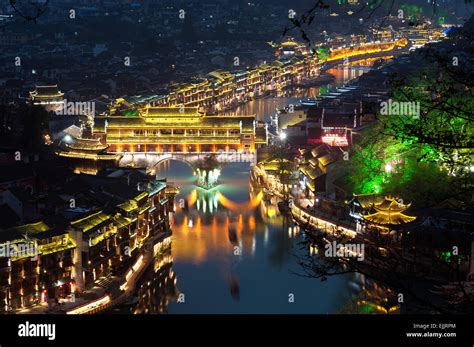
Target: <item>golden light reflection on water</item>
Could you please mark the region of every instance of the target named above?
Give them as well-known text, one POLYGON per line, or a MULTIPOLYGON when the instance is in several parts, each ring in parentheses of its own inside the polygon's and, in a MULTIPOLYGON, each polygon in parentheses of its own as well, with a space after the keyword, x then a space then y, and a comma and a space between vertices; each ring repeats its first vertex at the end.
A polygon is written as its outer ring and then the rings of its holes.
MULTIPOLYGON (((263 196, 263 192, 260 192, 255 196, 246 202, 241 203, 237 203, 231 200, 224 196, 221 192, 217 191, 213 192, 209 194, 203 194, 199 197, 197 189, 194 189, 191 193, 186 196, 185 199, 179 199, 177 203, 175 203, 175 211, 180 211, 187 206, 187 208, 190 208, 197 204, 197 210, 200 210, 203 206, 203 212, 207 212, 204 210, 204 206, 207 206, 217 208, 217 201, 221 205, 228 210, 236 212, 240 212, 252 210, 256 209, 260 204, 262 200, 263 196), (188 204, 183 207, 183 202, 188 204), (205 205, 207 200, 209 204, 205 205)), ((211 214, 213 209, 210 209, 211 214)))
POLYGON ((316 86, 301 88, 295 88, 286 90, 283 97, 263 98, 259 98, 249 101, 244 104, 239 106, 235 109, 223 113, 226 114, 234 114, 241 115, 256 114, 258 120, 265 120, 265 116, 273 115, 276 109, 282 108, 286 106, 290 103, 288 98, 298 99, 301 98, 312 98, 320 96, 320 89, 328 90, 328 86, 335 87, 346 83, 352 79, 359 77, 364 73, 368 71, 368 69, 359 69, 359 67, 371 67, 377 60, 388 60, 394 57, 390 56, 379 56, 381 57, 363 59, 350 61, 348 66, 344 68, 340 68, 334 67, 327 70, 328 74, 334 75, 335 78, 333 82, 328 85, 316 86))
MULTIPOLYGON (((259 193, 244 202, 237 203, 227 198, 220 191, 209 192, 194 190, 185 198, 186 206, 177 206, 177 212, 171 216, 171 221, 173 233, 173 257, 176 261, 191 262, 195 264, 200 264, 212 256, 221 258, 247 255, 253 256, 255 249, 255 238, 258 225, 255 214, 262 200, 263 194, 259 193), (209 195, 217 196, 218 205, 211 214, 209 209, 204 211, 198 201, 214 200, 209 195)), ((262 233, 269 229, 261 227, 262 233)))
POLYGON ((182 261, 191 262, 197 264, 207 260, 211 256, 219 256, 234 255, 238 246, 237 255, 253 255, 257 224, 254 216, 248 213, 242 213, 235 215, 231 215, 224 210, 220 210, 215 213, 207 216, 203 212, 199 213, 195 211, 188 214, 183 212, 179 212, 172 216, 173 238, 173 257, 175 261, 182 261))

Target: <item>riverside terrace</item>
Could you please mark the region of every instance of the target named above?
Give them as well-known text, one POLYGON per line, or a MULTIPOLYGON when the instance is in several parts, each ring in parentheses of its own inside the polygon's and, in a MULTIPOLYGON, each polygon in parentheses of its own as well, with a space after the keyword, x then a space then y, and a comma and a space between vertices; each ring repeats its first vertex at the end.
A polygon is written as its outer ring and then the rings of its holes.
POLYGON ((78 300, 101 279, 113 276, 123 281, 128 268, 142 255, 147 245, 151 248, 160 244, 171 234, 168 217, 172 200, 166 190, 166 182, 158 181, 137 170, 112 170, 101 176, 77 175, 62 187, 48 195, 51 205, 47 208, 56 212, 49 215, 45 213, 42 220, 7 229, 0 230, 0 240, 2 247, 13 244, 18 245, 30 241, 36 245, 37 253, 35 257, 21 255, 0 258, 0 311, 9 312, 18 312, 25 309, 59 311, 60 307, 55 304, 61 299, 73 293, 78 300))

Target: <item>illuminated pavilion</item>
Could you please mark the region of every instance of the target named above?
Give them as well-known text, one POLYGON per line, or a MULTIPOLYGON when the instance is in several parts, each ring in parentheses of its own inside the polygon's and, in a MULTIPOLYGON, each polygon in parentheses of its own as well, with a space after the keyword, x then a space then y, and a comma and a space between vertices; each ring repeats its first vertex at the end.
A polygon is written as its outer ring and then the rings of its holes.
POLYGON ((122 156, 119 154, 106 153, 108 146, 103 144, 97 139, 90 139, 78 138, 72 143, 67 145, 67 149, 57 151, 56 154, 61 157, 68 159, 75 174, 83 174, 96 175, 103 170, 110 167, 116 167, 122 156))
POLYGON ((278 44, 273 42, 267 42, 271 47, 276 49, 275 54, 276 56, 287 57, 291 56, 295 54, 307 55, 308 51, 307 47, 305 43, 297 42, 293 37, 289 37, 285 40, 278 44))
POLYGON ((29 92, 30 96, 31 103, 34 105, 39 105, 44 107, 49 111, 55 111, 63 107, 64 101, 64 93, 59 90, 57 85, 50 85, 46 86, 36 86, 34 90, 29 92))
POLYGON ((131 112, 127 114, 115 112, 111 115, 103 117, 96 117, 94 121, 93 136, 100 139, 109 146, 108 150, 115 153, 134 152, 170 153, 177 152, 181 153, 224 152, 253 152, 258 145, 266 144, 266 128, 257 122, 254 115, 244 116, 209 116, 203 111, 197 107, 151 107, 147 106, 135 112, 131 112))
POLYGON ((367 214, 363 214, 362 217, 369 222, 381 225, 396 225, 405 224, 414 221, 416 217, 404 214, 405 210, 409 208, 412 204, 405 204, 401 203, 394 198, 390 197, 385 197, 385 200, 379 204, 374 206, 376 212, 367 214))
POLYGON ((352 202, 353 206, 357 206, 358 210, 352 209, 351 215, 370 225, 383 230, 390 230, 398 226, 412 222, 417 218, 404 213, 411 205, 411 203, 406 204, 400 199, 389 196, 383 196, 371 194, 363 194, 357 195, 355 194, 352 202))

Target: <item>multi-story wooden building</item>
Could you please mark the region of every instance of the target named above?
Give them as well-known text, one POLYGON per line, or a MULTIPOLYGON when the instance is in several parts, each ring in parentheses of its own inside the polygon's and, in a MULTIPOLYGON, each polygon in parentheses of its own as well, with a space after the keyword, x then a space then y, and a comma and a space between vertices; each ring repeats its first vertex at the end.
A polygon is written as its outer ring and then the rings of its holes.
POLYGON ((74 208, 61 212, 61 216, 0 231, 0 311, 14 312, 43 303, 48 303, 50 308, 62 297, 73 293, 78 294, 94 286, 99 279, 112 275, 126 279, 130 267, 143 253, 145 249, 153 249, 168 241, 171 234, 168 217, 172 204, 166 189, 167 183, 151 179, 145 180, 125 181, 120 179, 90 176, 84 180, 94 180, 96 187, 90 191, 85 198, 94 207, 84 212, 82 206, 77 213, 74 208))
POLYGON ((107 168, 113 167, 117 167, 121 156, 118 154, 114 155, 106 152, 107 146, 100 143, 98 139, 88 139, 78 138, 72 143, 66 145, 66 150, 59 150, 56 152, 58 156, 65 158, 69 161, 71 167, 74 173, 79 174, 83 173, 85 174, 96 175, 101 171, 107 168))
POLYGON ((145 107, 133 116, 126 116, 114 114, 104 117, 96 117, 94 126, 93 135, 109 146, 109 151, 117 153, 151 152, 155 153, 172 152, 190 153, 195 152, 216 152, 220 151, 253 152, 257 145, 266 143, 266 130, 258 125, 254 115, 246 116, 209 116, 197 107, 145 107))
POLYGON ((39 105, 44 107, 48 111, 56 111, 64 107, 64 93, 59 90, 57 85, 49 85, 47 86, 36 86, 34 90, 29 92, 32 105, 39 105))

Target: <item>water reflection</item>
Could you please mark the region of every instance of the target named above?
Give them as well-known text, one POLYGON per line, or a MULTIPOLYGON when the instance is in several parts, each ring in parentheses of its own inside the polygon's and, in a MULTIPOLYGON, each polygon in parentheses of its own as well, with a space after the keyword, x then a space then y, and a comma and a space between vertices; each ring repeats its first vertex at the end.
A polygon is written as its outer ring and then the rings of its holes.
POLYGON ((188 261, 195 264, 202 263, 214 255, 240 253, 235 255, 240 257, 244 254, 253 256, 255 245, 255 235, 257 231, 257 224, 255 215, 256 202, 262 199, 258 197, 244 203, 237 203, 227 198, 216 189, 210 192, 195 188, 185 201, 189 201, 187 209, 176 209, 176 213, 172 217, 171 223, 173 227, 174 238, 180 242, 173 243, 173 257, 178 261, 188 261))
POLYGON ((372 66, 376 60, 370 60, 360 61, 348 66, 338 66, 330 69, 326 72, 336 77, 331 84, 325 84, 321 86, 316 86, 305 88, 289 88, 283 91, 282 96, 274 97, 261 98, 249 101, 233 110, 229 110, 224 114, 233 114, 244 115, 255 114, 258 120, 266 121, 270 121, 270 117, 274 114, 276 109, 280 109, 291 103, 298 104, 302 98, 314 98, 322 94, 327 93, 327 91, 340 86, 360 76, 369 70, 369 66, 372 66))
POLYGON ((176 286, 177 280, 172 268, 173 260, 171 253, 171 242, 165 242, 165 247, 156 254, 154 260, 140 280, 137 287, 136 295, 118 309, 115 309, 123 313, 144 314, 149 314, 166 313, 169 303, 177 300, 179 294, 176 286))
POLYGON ((184 163, 171 162, 162 173, 180 179, 181 191, 176 200, 188 201, 171 216, 173 234, 170 242, 163 243, 169 248, 159 249, 153 262, 139 283, 135 298, 120 308, 120 312, 135 313, 338 313, 351 297, 350 283, 353 279, 352 275, 333 277, 324 282, 296 275, 301 272, 297 259, 308 254, 308 248, 300 247, 306 236, 291 220, 276 213, 269 213, 277 202, 263 197, 259 192, 249 188, 249 163, 228 163, 223 170, 221 184, 211 191, 199 189, 193 184, 191 172, 184 163), (198 208, 198 201, 206 201, 208 209, 198 208))
MULTIPOLYGON (((354 275, 344 275, 328 278, 325 282, 296 275, 302 272, 297 260, 315 250, 300 246, 306 235, 289 219, 279 215, 276 200, 265 197, 249 185, 249 174, 250 168, 248 163, 228 163, 223 167, 218 186, 210 190, 197 189, 192 171, 186 164, 168 160, 157 167, 158 176, 172 181, 182 189, 176 200, 176 212, 170 216, 173 233, 170 250, 159 255, 142 280, 137 291, 136 301, 120 309, 136 313, 309 313, 340 313, 355 292, 350 283, 355 283, 354 275)), ((258 99, 241 106, 233 113, 257 114, 259 119, 272 115, 277 107, 282 107, 293 101, 297 102, 303 97, 314 97, 329 86, 320 86, 296 92, 293 98, 272 98, 258 99)), ((363 73, 363 69, 336 69, 331 72, 336 76, 335 84, 341 84, 363 73)))
MULTIPOLYGON (((322 282, 301 277, 294 274, 299 268, 294 254, 304 251, 298 246, 304 235, 290 220, 276 214, 268 213, 276 201, 265 200, 262 193, 249 189, 249 163, 230 163, 223 168, 220 186, 208 191, 196 187, 191 183, 181 185, 181 192, 177 199, 183 202, 172 217, 173 236, 172 241, 173 268, 177 276, 177 285, 180 294, 185 294, 185 302, 170 302, 167 312, 174 313, 320 313, 335 312, 346 300, 348 294, 347 279, 341 277, 322 282), (294 303, 288 303, 288 296, 291 292, 296 298, 294 303)), ((181 162, 172 162, 167 172, 171 176, 185 166, 181 162)))

